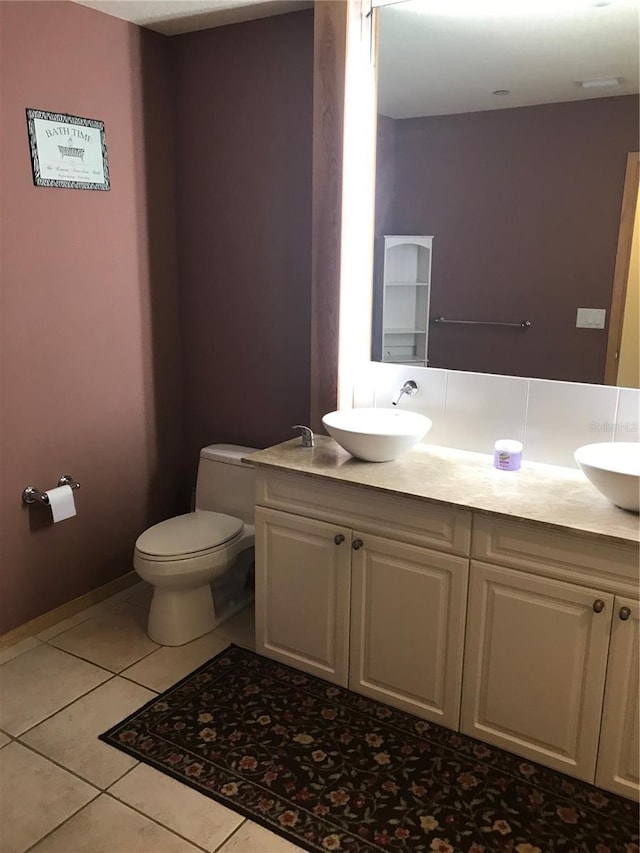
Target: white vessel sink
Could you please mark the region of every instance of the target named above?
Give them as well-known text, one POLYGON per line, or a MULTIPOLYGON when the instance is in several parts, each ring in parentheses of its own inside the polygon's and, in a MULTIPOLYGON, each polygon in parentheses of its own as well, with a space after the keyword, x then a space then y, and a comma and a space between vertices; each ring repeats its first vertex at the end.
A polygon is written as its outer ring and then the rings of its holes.
POLYGON ((604 442, 586 445, 577 449, 574 454, 575 459, 581 469, 594 486, 606 497, 618 507, 636 512, 640 510, 640 442, 604 442))
POLYGON ((356 409, 337 411, 326 414, 322 419, 323 424, 331 436, 338 444, 355 457, 366 461, 381 462, 394 460, 410 449, 427 434, 432 425, 431 420, 420 414, 404 410, 384 408, 362 408, 356 409))

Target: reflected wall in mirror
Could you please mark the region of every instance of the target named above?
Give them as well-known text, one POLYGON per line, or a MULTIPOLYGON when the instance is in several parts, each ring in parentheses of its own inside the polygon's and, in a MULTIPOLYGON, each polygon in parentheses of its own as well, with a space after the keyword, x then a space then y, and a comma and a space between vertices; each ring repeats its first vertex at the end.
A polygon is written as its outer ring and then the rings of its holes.
POLYGON ((592 383, 604 382, 609 334, 629 343, 624 380, 615 368, 611 383, 638 386, 638 270, 628 269, 632 253, 629 220, 635 214, 638 176, 625 198, 634 200, 624 235, 620 228, 628 155, 638 151, 638 6, 635 0, 540 2, 524 13, 526 3, 408 0, 380 8, 376 225, 372 359, 444 368, 592 383), (624 286, 614 289, 614 279, 625 271, 624 286))

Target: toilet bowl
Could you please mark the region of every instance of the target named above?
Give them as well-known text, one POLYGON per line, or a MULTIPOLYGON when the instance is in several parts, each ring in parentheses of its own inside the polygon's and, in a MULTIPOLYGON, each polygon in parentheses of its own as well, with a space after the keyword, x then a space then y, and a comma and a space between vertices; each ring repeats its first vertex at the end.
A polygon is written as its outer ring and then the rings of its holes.
POLYGON ((253 453, 255 449, 230 445, 211 445, 201 450, 196 490, 195 511, 166 520, 144 531, 137 539, 134 554, 134 567, 139 576, 154 587, 149 613, 148 632, 150 638, 161 645, 175 646, 182 645, 212 630, 253 599, 252 577, 254 534, 253 520, 254 504, 254 478, 252 466, 242 462, 242 458, 253 453))

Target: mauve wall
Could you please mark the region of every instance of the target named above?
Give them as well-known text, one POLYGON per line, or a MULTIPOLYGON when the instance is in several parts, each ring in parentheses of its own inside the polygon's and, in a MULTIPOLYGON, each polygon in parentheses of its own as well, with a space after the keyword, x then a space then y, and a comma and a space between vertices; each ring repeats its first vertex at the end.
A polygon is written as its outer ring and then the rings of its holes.
POLYGON ((393 233, 395 148, 395 129, 396 121, 383 115, 377 114, 376 167, 374 245, 374 272, 372 314, 372 360, 382 360, 382 299, 384 253, 384 242, 382 237, 393 233))
POLYGON ((261 447, 290 438, 292 424, 309 422, 313 40, 313 11, 305 11, 172 38, 175 109, 176 187, 187 446, 192 466, 201 446, 214 442, 229 442, 261 447))
POLYGON ((130 570, 134 539, 147 524, 175 512, 181 443, 175 245, 170 107, 166 39, 70 2, 1 2, 0 9, 1 53, 1 330, 1 503, 0 634, 130 570), (33 187, 25 115, 26 106, 104 120, 113 188, 104 192, 33 187), (47 509, 22 505, 20 495, 27 483, 44 489, 53 487, 62 473, 72 473, 83 485, 77 496, 78 517, 52 526, 47 509))
POLYGON ((532 320, 531 330, 454 326, 430 327, 429 366, 592 383, 603 382, 607 332, 575 328, 577 307, 602 307, 609 312, 627 152, 638 149, 638 99, 632 96, 464 114, 395 121, 394 207, 389 233, 434 235, 431 316, 509 321, 532 320))

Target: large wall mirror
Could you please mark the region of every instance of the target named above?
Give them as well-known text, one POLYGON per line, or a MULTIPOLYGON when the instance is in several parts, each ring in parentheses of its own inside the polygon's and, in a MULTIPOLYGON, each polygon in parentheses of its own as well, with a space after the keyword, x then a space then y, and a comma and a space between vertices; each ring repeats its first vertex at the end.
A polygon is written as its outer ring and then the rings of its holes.
POLYGON ((375 253, 372 358, 378 361, 581 382, 638 386, 638 178, 638 28, 638 0, 407 0, 379 8, 379 59, 375 253), (609 335, 620 331, 613 374, 605 376, 609 335))

